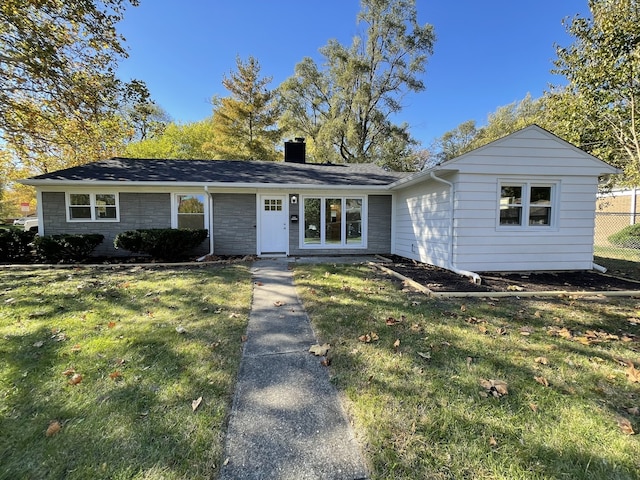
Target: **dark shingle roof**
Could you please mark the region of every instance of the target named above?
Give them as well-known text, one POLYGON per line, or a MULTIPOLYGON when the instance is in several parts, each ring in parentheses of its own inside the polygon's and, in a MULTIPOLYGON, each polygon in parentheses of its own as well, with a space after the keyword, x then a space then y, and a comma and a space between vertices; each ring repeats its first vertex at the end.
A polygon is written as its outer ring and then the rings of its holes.
POLYGON ((303 164, 279 162, 211 160, 164 160, 114 158, 107 160, 95 162, 33 177, 23 182, 29 184, 30 180, 47 181, 54 183, 71 181, 102 182, 153 182, 255 184, 287 184, 341 186, 382 186, 390 184, 408 175, 407 173, 387 171, 373 164, 303 164))

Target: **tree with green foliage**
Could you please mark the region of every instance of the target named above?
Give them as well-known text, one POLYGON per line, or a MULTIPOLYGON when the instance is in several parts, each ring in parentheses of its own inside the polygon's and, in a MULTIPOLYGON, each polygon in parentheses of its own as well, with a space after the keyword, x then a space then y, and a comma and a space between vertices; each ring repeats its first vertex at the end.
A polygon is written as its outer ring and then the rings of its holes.
POLYGON ((583 143, 590 152, 624 170, 623 182, 637 186, 640 182, 640 3, 636 0, 589 0, 591 19, 577 16, 567 22, 567 32, 575 38, 574 43, 567 47, 557 47, 556 73, 564 75, 569 83, 554 99, 556 107, 568 104, 573 112, 579 112, 585 137, 583 143))
POLYGON ((73 139, 67 141, 67 125, 60 125, 62 118, 80 127, 93 123, 93 127, 104 119, 103 114, 114 110, 123 85, 114 76, 117 61, 126 56, 121 37, 116 31, 116 25, 123 17, 127 4, 138 5, 138 0, 112 0, 65 2, 58 0, 4 0, 0 5, 0 105, 0 133, 19 160, 39 152, 46 156, 51 149, 61 144, 72 145, 73 139))
POLYGON ((127 144, 124 154, 129 157, 155 159, 216 159, 212 119, 210 117, 201 121, 183 124, 169 123, 164 129, 161 134, 135 142, 127 144))
POLYGON ((545 97, 534 99, 528 94, 524 99, 499 108, 493 113, 489 115, 485 126, 477 127, 476 122, 472 120, 465 121, 452 130, 445 133, 435 143, 435 148, 438 152, 436 156, 439 161, 445 161, 484 145, 530 125, 535 124, 547 128, 554 123, 549 116, 545 97))
POLYGON ((122 94, 122 100, 120 108, 120 112, 131 129, 131 136, 127 141, 142 141, 162 134, 164 130, 171 120, 169 115, 164 109, 151 99, 151 95, 145 83, 138 80, 133 80, 126 84, 122 94))
POLYGON ((424 72, 428 55, 432 54, 435 37, 432 25, 418 25, 415 0, 361 0, 361 9, 357 21, 366 31, 355 37, 349 48, 332 39, 320 51, 325 59, 324 68, 319 67, 311 58, 305 58, 296 66, 294 75, 283 83, 280 88, 284 113, 280 123, 286 130, 308 138, 318 160, 340 160, 346 162, 375 162, 389 166, 398 161, 394 156, 401 152, 410 152, 412 142, 407 125, 395 125, 391 119, 402 110, 402 100, 407 93, 423 91, 425 87, 420 77, 424 72))
POLYGON ((272 81, 271 77, 260 77, 260 64, 254 57, 249 57, 245 63, 238 57, 236 61, 237 70, 224 77, 222 82, 225 88, 230 92, 232 96, 213 99, 214 110, 212 122, 213 134, 213 150, 218 158, 248 160, 265 160, 276 161, 282 157, 277 148, 282 136, 277 124, 280 113, 275 91, 267 89, 267 85, 272 81))

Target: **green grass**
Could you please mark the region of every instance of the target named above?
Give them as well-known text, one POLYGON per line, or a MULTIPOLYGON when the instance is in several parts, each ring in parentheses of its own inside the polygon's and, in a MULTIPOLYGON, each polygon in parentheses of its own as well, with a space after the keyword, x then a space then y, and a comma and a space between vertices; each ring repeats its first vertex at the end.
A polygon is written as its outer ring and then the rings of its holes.
POLYGON ((634 279, 640 281, 640 250, 636 249, 623 248, 619 247, 603 247, 595 246, 594 251, 594 261, 608 269, 608 273, 634 279))
POLYGON ((225 426, 241 352, 241 338, 247 323, 251 293, 250 275, 245 265, 218 267, 153 269, 116 267, 108 269, 22 270, 0 271, 0 479, 188 479, 211 478, 219 464, 222 453, 225 426), (46 436, 50 424, 57 421, 61 428, 56 435, 46 436), (70 385, 71 371, 83 376, 81 383, 70 385), (191 402, 200 397, 204 399, 194 413, 191 402))
POLYGON ((297 265, 295 271, 298 290, 321 341, 332 343, 330 372, 335 385, 345 394, 357 435, 362 442, 373 479, 423 478, 428 479, 640 479, 640 436, 624 434, 618 424, 619 418, 628 420, 636 432, 640 431, 640 418, 629 409, 640 406, 640 385, 626 378, 628 367, 619 360, 640 361, 640 305, 638 299, 476 299, 437 300, 402 290, 365 266, 297 265), (482 380, 501 380, 507 383, 508 394, 496 399, 481 386, 482 380), (375 332, 380 339, 364 344, 358 337, 375 332), (391 327, 385 324, 389 317, 403 321, 391 327))

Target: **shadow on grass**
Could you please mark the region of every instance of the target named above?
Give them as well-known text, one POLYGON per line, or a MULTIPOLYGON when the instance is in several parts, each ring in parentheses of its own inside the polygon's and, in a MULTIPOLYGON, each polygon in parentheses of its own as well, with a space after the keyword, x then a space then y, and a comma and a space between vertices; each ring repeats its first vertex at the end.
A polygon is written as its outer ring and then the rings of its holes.
MULTIPOLYGON (((587 368, 595 355, 614 365, 616 352, 609 350, 626 346, 602 344, 590 346, 550 336, 546 328, 556 323, 550 313, 537 314, 539 305, 533 300, 490 301, 486 300, 431 300, 402 293, 360 268, 325 266, 305 269, 304 278, 297 272, 296 281, 319 336, 334 346, 332 369, 333 381, 351 400, 351 408, 374 470, 373 478, 562 478, 637 478, 638 464, 633 438, 622 436, 614 419, 640 400, 638 388, 608 379, 609 369, 603 372, 587 368), (507 382, 509 394, 495 399, 480 386, 480 379, 500 379, 507 382), (358 336, 374 331, 379 339, 370 343, 358 342, 358 336), (405 318, 400 324, 386 326, 385 318, 405 318), (549 366, 537 362, 535 358, 549 357, 549 366)), ((617 332, 626 324, 622 314, 603 315, 596 303, 563 304, 564 300, 557 302, 566 314, 584 307, 588 320, 570 319, 572 328, 595 329, 617 332)))
MULTIPOLYGON (((135 289, 135 277, 96 279, 90 274, 53 275, 47 282, 32 289, 33 295, 16 297, 15 305, 22 313, 13 317, 6 308, 0 316, 0 326, 11 327, 0 343, 1 374, 0 439, 0 478, 74 478, 130 478, 142 475, 146 478, 210 478, 221 455, 222 431, 240 356, 240 337, 246 326, 249 305, 231 305, 227 300, 232 294, 207 294, 206 282, 222 282, 233 290, 235 281, 250 281, 247 271, 222 275, 210 274, 195 275, 190 285, 163 287, 160 291, 135 289), (47 436, 45 432, 52 421, 58 421, 63 429, 57 435, 47 436), (70 385, 71 374, 62 374, 68 368, 84 376, 78 385, 70 385), (191 402, 199 397, 205 398, 196 413, 191 402), (73 288, 49 288, 67 281, 73 282, 73 288), (186 333, 176 333, 176 325, 185 325, 186 333)), ((38 274, 28 274, 19 278, 3 277, 3 285, 20 289, 19 284, 38 280, 38 274)))

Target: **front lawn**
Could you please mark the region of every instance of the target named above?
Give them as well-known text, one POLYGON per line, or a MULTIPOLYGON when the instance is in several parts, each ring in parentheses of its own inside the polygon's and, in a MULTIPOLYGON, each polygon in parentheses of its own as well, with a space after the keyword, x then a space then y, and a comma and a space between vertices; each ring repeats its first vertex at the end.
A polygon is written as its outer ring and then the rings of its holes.
POLYGON ((640 431, 640 302, 636 299, 614 298, 587 298, 532 299, 500 298, 437 300, 403 290, 367 266, 297 265, 295 271, 297 288, 321 341, 331 343, 329 371, 337 388, 345 394, 357 434, 364 447, 373 479, 423 478, 428 479, 636 479, 640 477, 640 438, 636 433, 640 431))
POLYGON ((250 273, 244 264, 213 267, 173 268, 112 267, 107 269, 3 270, 0 274, 0 478, 5 479, 199 479, 210 478, 219 465, 224 439, 224 429, 241 354, 241 339, 247 324, 251 293, 250 273))

